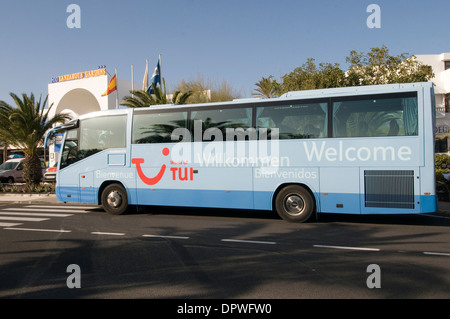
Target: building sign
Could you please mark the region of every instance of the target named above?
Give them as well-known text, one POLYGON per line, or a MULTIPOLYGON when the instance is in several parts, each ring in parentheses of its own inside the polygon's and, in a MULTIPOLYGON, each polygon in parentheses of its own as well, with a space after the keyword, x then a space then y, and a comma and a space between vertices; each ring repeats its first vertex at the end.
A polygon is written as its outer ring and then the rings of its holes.
POLYGON ((436 126, 435 129, 435 134, 446 134, 450 133, 449 126, 447 125, 439 125, 441 126, 436 126))
POLYGON ((86 78, 96 77, 99 76, 106 75, 106 68, 102 68, 100 69, 94 70, 76 73, 70 74, 54 77, 52 79, 52 83, 65 82, 65 81, 76 80, 86 78))

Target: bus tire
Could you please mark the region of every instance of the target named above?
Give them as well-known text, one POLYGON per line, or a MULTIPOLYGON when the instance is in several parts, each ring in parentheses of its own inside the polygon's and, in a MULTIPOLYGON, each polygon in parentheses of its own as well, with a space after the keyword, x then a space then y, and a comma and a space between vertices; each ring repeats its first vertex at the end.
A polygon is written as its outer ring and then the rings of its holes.
POLYGON ((299 223, 308 221, 313 214, 315 207, 315 202, 313 197, 310 192, 303 187, 299 185, 289 185, 280 190, 276 197, 275 202, 275 208, 279 216, 283 219, 290 222, 297 222, 299 223))
POLYGON ((119 184, 115 183, 109 185, 103 190, 101 198, 101 203, 105 211, 110 214, 116 215, 120 215, 126 212, 128 205, 128 200, 127 193, 124 187, 119 184))

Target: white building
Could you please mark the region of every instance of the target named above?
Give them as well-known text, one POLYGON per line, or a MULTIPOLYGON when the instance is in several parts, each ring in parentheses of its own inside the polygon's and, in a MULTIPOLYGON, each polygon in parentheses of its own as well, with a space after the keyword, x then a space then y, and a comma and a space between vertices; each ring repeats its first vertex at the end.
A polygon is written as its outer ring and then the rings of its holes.
POLYGON ((73 118, 91 112, 118 108, 120 103, 125 96, 129 95, 132 88, 132 83, 128 81, 116 78, 117 90, 107 95, 103 95, 107 89, 112 77, 111 75, 107 74, 106 69, 95 70, 82 72, 64 75, 53 78, 53 83, 48 85, 48 99, 49 105, 53 105, 49 115, 50 118, 55 114, 65 112, 71 114, 73 118))
MULTIPOLYGON (((104 67, 103 69, 94 70, 75 73, 54 77, 51 84, 48 85, 48 105, 53 105, 49 114, 50 118, 59 113, 68 113, 73 119, 84 114, 97 111, 115 109, 120 107, 120 103, 125 96, 131 95, 130 90, 134 89, 136 90, 140 89, 142 85, 133 87, 131 82, 116 77, 116 90, 106 95, 105 94, 114 75, 109 75, 104 67)), ((58 161, 59 153, 60 141, 57 136, 55 143, 50 145, 49 150, 49 165, 52 166, 58 161)))
POLYGON ((436 106, 436 133, 437 137, 447 135, 445 134, 450 134, 450 53, 441 53, 443 54, 425 55, 416 55, 417 60, 432 67, 435 77, 429 80, 435 84, 436 106))

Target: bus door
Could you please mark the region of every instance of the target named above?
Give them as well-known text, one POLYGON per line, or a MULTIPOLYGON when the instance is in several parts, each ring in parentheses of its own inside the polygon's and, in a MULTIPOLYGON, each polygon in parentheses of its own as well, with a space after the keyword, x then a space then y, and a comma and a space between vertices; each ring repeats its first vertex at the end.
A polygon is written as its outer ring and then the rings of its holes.
POLYGON ((64 141, 62 153, 60 154, 59 165, 57 174, 56 193, 58 200, 65 202, 80 202, 79 185, 79 178, 77 170, 66 169, 72 164, 78 161, 78 146, 77 129, 67 131, 64 141))

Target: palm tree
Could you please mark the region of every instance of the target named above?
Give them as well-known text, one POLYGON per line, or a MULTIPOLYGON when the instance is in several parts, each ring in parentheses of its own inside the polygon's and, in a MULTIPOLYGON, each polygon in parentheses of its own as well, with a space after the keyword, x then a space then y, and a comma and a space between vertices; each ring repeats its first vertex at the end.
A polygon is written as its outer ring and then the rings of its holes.
POLYGON ((69 115, 61 113, 56 115, 50 119, 48 115, 53 104, 47 109, 45 109, 48 96, 42 102, 41 97, 36 101, 32 92, 29 96, 26 94, 22 94, 22 99, 14 93, 9 93, 17 107, 13 107, 4 101, 0 101, 0 138, 9 144, 23 150, 25 157, 23 172, 23 177, 27 187, 31 188, 40 183, 42 176, 41 162, 38 153, 38 147, 41 142, 44 135, 54 124, 63 123, 70 118, 69 115))
POLYGON ((258 82, 254 84, 258 87, 254 90, 257 92, 252 94, 256 97, 270 98, 275 97, 279 95, 279 85, 276 80, 273 79, 273 76, 268 76, 270 77, 264 78, 264 77, 258 82))
POLYGON ((184 93, 177 91, 173 94, 172 100, 168 99, 167 98, 164 78, 163 80, 164 91, 153 83, 152 84, 153 94, 148 93, 147 91, 141 90, 131 90, 130 93, 134 96, 127 96, 122 100, 121 105, 134 108, 141 107, 147 107, 152 105, 171 104, 169 103, 178 104, 186 104, 186 100, 192 95, 191 91, 184 93))
POLYGON ((172 103, 178 105, 186 104, 188 98, 192 95, 192 91, 190 91, 183 93, 179 91, 175 91, 173 94, 172 99, 172 103))
MULTIPOLYGON (((0 116, 0 127, 4 127, 5 128, 9 127, 10 122, 9 119, 9 115, 8 110, 1 107, 0 116)), ((7 159, 8 153, 9 141, 8 141, 3 138, 2 137, 3 149, 3 161, 6 161, 7 159)))
POLYGON ((121 104, 122 105, 133 108, 143 107, 147 107, 151 105, 155 105, 156 103, 152 95, 147 92, 143 90, 130 90, 131 95, 133 96, 125 96, 122 101, 121 104))

